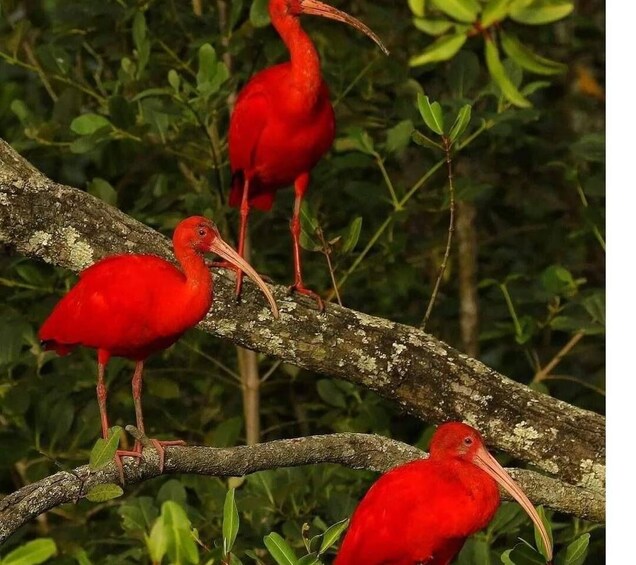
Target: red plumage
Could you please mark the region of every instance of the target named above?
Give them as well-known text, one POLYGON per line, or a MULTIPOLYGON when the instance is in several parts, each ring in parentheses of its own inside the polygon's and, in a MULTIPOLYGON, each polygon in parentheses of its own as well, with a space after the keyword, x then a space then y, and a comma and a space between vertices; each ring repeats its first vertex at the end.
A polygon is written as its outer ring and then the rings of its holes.
POLYGON ((244 177, 250 178, 249 204, 265 211, 270 210, 277 189, 291 185, 301 174, 309 172, 332 145, 335 133, 335 120, 327 86, 321 79, 317 97, 313 103, 294 109, 289 102, 288 92, 295 86, 291 63, 287 62, 264 70, 253 77, 239 93, 231 120, 229 134, 229 153, 232 172, 239 181, 234 183, 230 196, 230 205, 239 207, 242 199, 244 177))
MULTIPOLYGON (((497 473, 498 481, 509 489, 513 479, 501 479, 505 472, 487 452, 477 431, 462 423, 448 423, 439 427, 432 438, 429 458, 402 465, 382 475, 369 490, 356 509, 334 565, 448 565, 460 550, 466 538, 486 526, 495 514, 500 502, 499 492, 492 473, 497 473)), ((511 494, 517 498, 521 492, 517 487, 511 494)), ((519 502, 525 507, 531 504, 526 499, 519 502)), ((533 507, 533 520, 540 520, 533 507)))
MULTIPOLYGON (((322 310, 322 301, 318 295, 303 285, 299 242, 300 230, 299 214, 311 170, 332 145, 335 133, 335 120, 327 86, 321 76, 319 57, 313 44, 299 24, 299 15, 313 14, 345 22, 363 31, 379 43, 379 39, 365 26, 353 18, 317 0, 269 0, 269 11, 272 23, 290 51, 291 60, 264 70, 256 74, 239 93, 230 122, 228 143, 233 180, 229 204, 240 208, 241 218, 238 249, 243 256, 249 210, 251 206, 266 211, 272 207, 276 190, 294 184, 296 197, 291 227, 293 244, 295 280, 292 289, 315 298, 322 310)), ((237 295, 241 288, 241 276, 239 272, 237 280, 237 295)))
MULTIPOLYGON (((77 283, 58 303, 39 331, 44 347, 65 355, 80 345, 98 350, 98 378, 97 391, 103 438, 107 437, 109 427, 106 406, 105 368, 111 356, 121 356, 137 361, 133 380, 133 395, 138 429, 144 433, 141 397, 143 362, 148 355, 172 345, 185 331, 199 322, 209 310, 213 297, 213 283, 211 274, 203 258, 204 252, 215 252, 249 274, 261 288, 268 298, 276 318, 278 311, 271 293, 252 268, 229 246, 222 240, 215 225, 208 218, 192 217, 181 222, 175 230, 173 237, 174 252, 182 269, 157 256, 137 254, 111 256, 103 259, 82 272, 77 283)), ((160 466, 163 467, 163 446, 176 443, 151 440, 160 454, 160 466)), ((137 443, 133 452, 119 452, 116 461, 121 468, 120 455, 141 456, 141 445, 137 443)))

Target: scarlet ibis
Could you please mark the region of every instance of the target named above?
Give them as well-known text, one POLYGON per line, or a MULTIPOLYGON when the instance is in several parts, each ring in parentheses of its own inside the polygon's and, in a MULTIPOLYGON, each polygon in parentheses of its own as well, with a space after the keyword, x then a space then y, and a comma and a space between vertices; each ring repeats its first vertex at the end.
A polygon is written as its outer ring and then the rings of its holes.
POLYGON ((354 512, 348 531, 334 565, 448 565, 464 544, 466 538, 486 526, 495 514, 500 502, 497 482, 516 499, 537 526, 551 559, 552 546, 546 529, 532 504, 520 488, 487 450, 479 433, 468 425, 452 422, 440 426, 433 435, 430 446, 430 457, 400 466, 383 475, 369 490, 354 512))
MULTIPOLYGON (((104 378, 106 366, 111 356, 126 357, 136 362, 132 385, 137 427, 144 434, 144 426, 141 402, 142 378, 144 360, 152 353, 168 347, 177 341, 184 332, 199 322, 209 310, 213 299, 213 279, 201 254, 212 251, 244 271, 256 282, 268 299, 275 317, 278 317, 278 310, 270 290, 247 262, 222 240, 214 223, 204 217, 189 217, 178 224, 173 235, 173 248, 181 270, 162 258, 146 254, 129 254, 109 256, 83 271, 77 283, 58 303, 39 331, 39 336, 45 348, 64 356, 79 345, 96 349, 98 357, 97 396, 101 418, 102 437, 106 438, 109 427, 106 407, 107 393, 104 378)), ((142 446, 137 442, 133 451, 118 451, 115 460, 121 472, 121 455, 141 457, 142 446)), ((162 470, 165 456, 164 446, 176 443, 151 440, 158 452, 162 470)))
MULTIPOLYGON (((239 93, 230 121, 229 136, 229 153, 233 180, 229 204, 240 209, 239 255, 243 255, 248 216, 251 205, 263 211, 271 210, 276 190, 294 183, 295 201, 293 216, 290 224, 293 246, 295 279, 291 289, 316 299, 322 311, 323 303, 319 296, 304 286, 301 269, 301 255, 299 243, 300 227, 299 212, 310 178, 310 172, 326 151, 331 147, 335 132, 334 111, 329 99, 328 88, 321 75, 319 58, 314 44, 299 24, 299 16, 306 14, 321 16, 346 23, 368 35, 388 54, 380 39, 365 25, 351 16, 317 0, 270 0, 268 7, 272 23, 290 52, 290 61, 270 67, 256 74, 239 93)), ((240 292, 242 274, 237 272, 237 296, 240 292)))

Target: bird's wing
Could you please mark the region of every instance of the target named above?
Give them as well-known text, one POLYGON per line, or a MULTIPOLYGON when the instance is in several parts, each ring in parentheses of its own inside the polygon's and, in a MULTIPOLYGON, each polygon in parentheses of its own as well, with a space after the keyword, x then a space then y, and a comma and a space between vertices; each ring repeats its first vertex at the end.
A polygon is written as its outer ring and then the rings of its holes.
POLYGON ((449 562, 461 547, 464 538, 456 534, 464 527, 457 524, 457 515, 471 503, 471 497, 461 482, 445 469, 438 469, 435 461, 423 460, 401 466, 383 475, 370 489, 357 507, 337 558, 334 565, 351 565, 363 563, 367 565, 411 565, 416 562, 428 565, 443 565, 449 562))
POLYGON ((40 330, 40 339, 59 344, 78 345, 115 350, 123 343, 132 349, 147 337, 149 316, 155 313, 157 292, 171 293, 183 280, 183 275, 166 261, 151 255, 119 255, 105 258, 82 272, 78 282, 56 306, 40 330))
POLYGON ((229 137, 229 153, 232 172, 243 171, 250 171, 253 166, 255 153, 262 133, 267 123, 270 107, 267 94, 260 81, 252 81, 243 89, 238 98, 230 120, 229 137))

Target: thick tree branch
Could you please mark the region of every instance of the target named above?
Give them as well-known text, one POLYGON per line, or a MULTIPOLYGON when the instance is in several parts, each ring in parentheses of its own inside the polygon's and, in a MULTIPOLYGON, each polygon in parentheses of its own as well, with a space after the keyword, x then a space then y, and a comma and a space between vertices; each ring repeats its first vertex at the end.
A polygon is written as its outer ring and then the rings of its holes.
MULTIPOLYGON (((268 469, 322 463, 335 463, 356 469, 365 469, 382 472, 403 463, 425 457, 425 453, 409 445, 376 435, 345 433, 275 441, 255 445, 229 448, 194 447, 167 448, 164 474, 195 474, 213 476, 241 476, 268 469)), ((94 485, 119 482, 119 474, 113 463, 103 470, 91 473, 87 466, 78 467, 71 472, 60 472, 24 487, 0 501, 0 544, 30 519, 59 505, 79 501, 94 485)), ((529 494, 534 503, 595 521, 603 521, 605 501, 600 493, 569 485, 531 471, 509 468, 510 473, 529 494)), ((154 449, 144 449, 144 456, 139 466, 129 458, 125 458, 124 472, 126 485, 134 484, 159 476, 158 458, 154 449)))
MULTIPOLYGON (((406 411, 429 422, 463 420, 479 429, 489 444, 554 475, 562 481, 602 492, 605 484, 605 419, 601 416, 539 393, 500 374, 417 329, 330 304, 325 314, 318 315, 313 301, 287 297, 283 286, 275 289, 281 312, 280 320, 274 320, 263 298, 253 285, 246 285, 243 302, 238 306, 233 298, 234 282, 226 272, 215 275, 215 299, 211 311, 199 327, 203 330, 310 370, 332 375, 366 387, 397 403, 406 411)), ((119 252, 151 252, 164 257, 172 257, 169 241, 151 229, 82 191, 55 183, 38 172, 0 139, 0 242, 18 253, 77 271, 108 254, 119 252)))

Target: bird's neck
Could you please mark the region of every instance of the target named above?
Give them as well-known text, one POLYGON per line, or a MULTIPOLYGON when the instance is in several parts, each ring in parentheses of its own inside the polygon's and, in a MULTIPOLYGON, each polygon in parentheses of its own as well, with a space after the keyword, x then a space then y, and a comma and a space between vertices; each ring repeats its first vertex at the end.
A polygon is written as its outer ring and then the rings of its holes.
POLYGON ((183 313, 194 318, 198 321, 209 309, 211 305, 213 296, 213 280, 209 269, 206 265, 203 257, 192 248, 174 250, 185 277, 185 291, 178 297, 174 299, 182 303, 183 313))
POLYGON ((290 52, 291 60, 291 86, 299 102, 305 105, 314 105, 320 92, 322 80, 319 57, 313 42, 302 28, 298 17, 289 15, 274 17, 272 23, 290 52))

